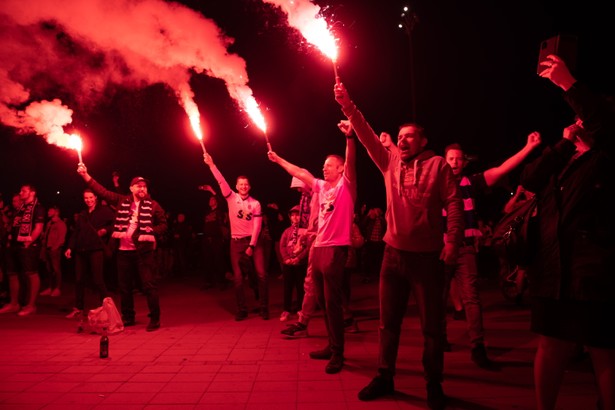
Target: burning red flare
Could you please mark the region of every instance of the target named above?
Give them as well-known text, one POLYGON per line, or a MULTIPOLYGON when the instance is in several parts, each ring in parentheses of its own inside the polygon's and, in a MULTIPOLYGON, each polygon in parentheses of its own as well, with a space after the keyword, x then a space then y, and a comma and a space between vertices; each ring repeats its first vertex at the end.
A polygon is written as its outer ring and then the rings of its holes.
POLYGON ((267 3, 271 3, 279 7, 287 14, 289 25, 300 31, 306 41, 315 46, 334 63, 337 61, 338 55, 337 41, 331 32, 325 19, 322 17, 320 7, 312 3, 308 0, 263 0, 267 3))
POLYGON ((188 116, 191 126, 196 137, 198 139, 204 154, 206 151, 203 140, 204 136, 203 135, 200 118, 200 114, 197 106, 193 99, 193 92, 187 84, 182 85, 184 86, 180 86, 178 92, 181 104, 185 110, 188 116))
POLYGON ((244 100, 244 108, 247 113, 257 127, 267 136, 267 127, 265 119, 260 109, 258 104, 254 98, 251 96, 244 100))
POLYGON ((76 150, 78 154, 79 162, 79 163, 83 163, 82 156, 81 152, 82 152, 83 143, 81 138, 79 135, 75 134, 71 134, 68 138, 68 147, 76 150))

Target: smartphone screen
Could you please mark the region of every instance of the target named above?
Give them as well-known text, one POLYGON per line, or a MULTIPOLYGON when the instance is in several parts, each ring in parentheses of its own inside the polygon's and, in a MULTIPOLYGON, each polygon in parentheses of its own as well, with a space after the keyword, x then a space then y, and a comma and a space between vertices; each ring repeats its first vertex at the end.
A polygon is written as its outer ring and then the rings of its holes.
POLYGON ((574 72, 576 68, 578 41, 578 37, 571 35, 567 35, 559 34, 541 42, 539 52, 537 70, 538 74, 544 70, 546 66, 539 64, 544 61, 549 54, 554 54, 558 56, 564 61, 571 72, 574 72))

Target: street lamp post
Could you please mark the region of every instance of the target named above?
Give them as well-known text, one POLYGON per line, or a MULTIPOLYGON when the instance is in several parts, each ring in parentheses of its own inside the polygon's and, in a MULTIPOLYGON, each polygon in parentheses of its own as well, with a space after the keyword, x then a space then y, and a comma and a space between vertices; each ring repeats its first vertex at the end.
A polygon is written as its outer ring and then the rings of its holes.
POLYGON ((410 81, 411 109, 412 121, 416 121, 416 94, 415 83, 414 62, 414 58, 412 34, 413 29, 418 22, 418 17, 412 6, 405 6, 401 15, 402 20, 398 27, 405 29, 408 38, 409 50, 409 61, 410 81))

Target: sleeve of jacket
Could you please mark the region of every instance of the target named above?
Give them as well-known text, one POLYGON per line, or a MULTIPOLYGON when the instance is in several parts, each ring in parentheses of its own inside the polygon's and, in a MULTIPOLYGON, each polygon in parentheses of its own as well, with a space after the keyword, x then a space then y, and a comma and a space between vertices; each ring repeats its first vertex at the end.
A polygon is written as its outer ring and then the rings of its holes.
POLYGON ((614 104, 604 97, 596 93, 584 84, 577 81, 569 90, 564 93, 564 98, 569 105, 575 112, 583 122, 583 128, 597 143, 605 146, 612 151, 615 141, 612 140, 615 138, 615 108, 614 104))
POLYGON ((66 241, 67 227, 66 223, 62 220, 61 219, 58 223, 58 246, 60 247, 64 245, 66 241))
POLYGON ((70 234, 67 247, 72 250, 74 250, 76 245, 76 241, 82 226, 84 216, 83 212, 80 212, 76 221, 75 222, 74 228, 70 234))
POLYGON ((164 210, 161 206, 157 201, 153 201, 153 228, 155 236, 158 238, 168 229, 166 214, 164 210))
POLYGON ((574 154, 576 149, 574 144, 570 141, 566 139, 562 139, 552 147, 548 147, 544 149, 540 156, 526 166, 523 170, 520 180, 520 184, 527 190, 534 193, 539 193, 547 186, 552 176, 560 172, 574 154))
POLYGON ((390 153, 382 144, 379 138, 373 130, 360 111, 354 106, 344 113, 350 121, 355 133, 360 141, 365 147, 369 155, 378 168, 383 173, 387 170, 390 159, 390 153))
POLYGON ((464 212, 463 203, 459 189, 458 184, 450 166, 443 160, 440 166, 440 192, 447 214, 447 231, 445 237, 446 242, 450 243, 454 243, 460 246, 463 240, 464 234, 464 212))
POLYGON ((115 216, 113 211, 109 207, 105 206, 101 206, 100 212, 101 216, 101 226, 97 229, 105 229, 107 236, 111 235, 114 225, 115 216))
POLYGON ((121 201, 127 197, 126 195, 122 195, 112 191, 108 190, 100 184, 93 178, 86 184, 93 190, 96 195, 104 199, 111 204, 118 205, 121 201))
POLYGON ((287 246, 292 234, 293 229, 292 225, 284 231, 280 239, 280 255, 283 262, 293 256, 289 251, 288 246, 287 246))

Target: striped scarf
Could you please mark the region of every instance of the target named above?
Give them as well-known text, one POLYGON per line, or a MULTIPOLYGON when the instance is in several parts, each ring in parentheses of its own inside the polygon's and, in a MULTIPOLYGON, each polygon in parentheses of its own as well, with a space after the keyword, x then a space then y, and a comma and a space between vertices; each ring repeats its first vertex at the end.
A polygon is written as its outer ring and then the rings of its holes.
POLYGON ((298 238, 299 229, 303 228, 303 229, 307 228, 309 224, 311 207, 310 203, 311 203, 312 194, 307 192, 302 192, 299 207, 300 208, 299 215, 299 223, 294 226, 291 238, 292 243, 296 245, 298 238))
MULTIPOLYGON (((464 237, 464 245, 474 245, 474 237, 481 237, 482 233, 478 226, 478 216, 474 206, 473 191, 470 179, 463 175, 459 183, 459 187, 464 205, 464 220, 465 224, 464 237)), ((442 213, 444 218, 444 225, 446 230, 446 209, 442 209, 442 213)))
POLYGON ((15 227, 19 223, 18 235, 16 239, 19 242, 27 242, 32 241, 31 235, 33 227, 34 210, 37 203, 36 199, 31 202, 22 205, 18 213, 22 217, 18 218, 15 218, 14 223, 15 227))
MULTIPOLYGON (((153 203, 151 199, 144 199, 139 202, 137 230, 138 234, 137 242, 155 242, 155 238, 153 234, 153 203)), ((133 203, 131 199, 127 198, 120 203, 118 209, 114 223, 113 238, 120 238, 124 237, 130 225, 131 211, 131 207, 133 203)))

